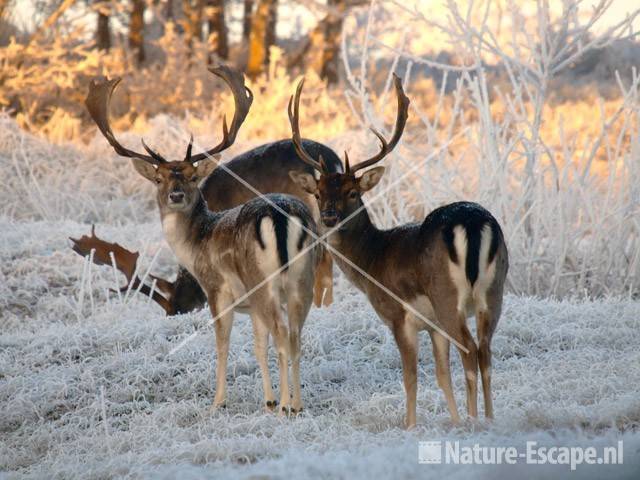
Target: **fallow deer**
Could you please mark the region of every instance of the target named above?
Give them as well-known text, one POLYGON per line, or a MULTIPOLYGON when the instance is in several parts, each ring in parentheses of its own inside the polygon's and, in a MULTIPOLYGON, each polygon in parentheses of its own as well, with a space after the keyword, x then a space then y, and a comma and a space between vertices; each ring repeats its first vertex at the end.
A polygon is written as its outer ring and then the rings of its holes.
MULTIPOLYGON (((312 174, 315 170, 300 159, 291 140, 287 139, 261 145, 241 154, 227 162, 221 167, 214 170, 202 183, 201 190, 209 208, 214 211, 230 209, 248 201, 256 196, 256 192, 267 193, 283 193, 293 195, 301 199, 310 209, 315 221, 319 221, 319 212, 315 199, 291 180, 288 171, 295 170, 312 174), (239 182, 238 177, 252 187, 252 189, 239 182)), ((197 282, 185 269, 180 268, 172 289, 169 300, 172 313, 184 313, 200 307, 205 303, 205 297, 197 282)), ((317 270, 314 288, 314 303, 317 307, 330 305, 333 300, 332 271, 332 258, 323 248, 322 258, 317 270)), ((318 142, 302 139, 305 149, 315 155, 322 155, 328 170, 334 172, 343 172, 342 162, 332 149, 318 142)))
MULTIPOLYGON (((299 158, 290 138, 262 145, 240 154, 213 171, 201 184, 201 190, 209 209, 215 211, 230 209, 245 203, 260 193, 286 193, 300 198, 312 212, 315 222, 320 220, 316 199, 297 185, 288 174, 292 169, 314 174, 315 170, 299 158), (250 187, 240 182, 238 177, 250 187)), ((128 250, 122 246, 102 239, 93 234, 80 240, 72 239, 74 251, 83 256, 90 257, 97 265, 115 265, 127 278, 127 284, 120 288, 120 292, 133 291, 149 296, 169 315, 189 312, 205 305, 207 297, 195 278, 183 267, 179 267, 177 278, 173 281, 149 275, 156 285, 154 289, 132 274, 136 269, 138 253, 128 250), (92 249, 96 255, 91 256, 92 249), (113 261, 109 253, 114 255, 113 261)), ((316 273, 314 288, 314 303, 317 307, 331 305, 333 298, 332 287, 332 258, 324 248, 316 273)), ((343 172, 342 161, 331 148, 318 142, 303 139, 305 150, 316 156, 321 154, 328 170, 334 172, 343 172)))
POLYGON ((493 418, 491 387, 491 340, 501 313, 503 288, 508 268, 508 254, 501 229, 495 218, 480 205, 468 202, 457 202, 437 208, 420 223, 412 223, 385 230, 378 229, 372 222, 362 200, 362 195, 377 185, 385 169, 379 166, 365 171, 356 178, 356 172, 376 164, 392 151, 400 139, 408 117, 409 100, 404 93, 400 78, 393 76, 398 100, 398 111, 393 137, 388 141, 378 132, 373 130, 381 143, 380 151, 372 157, 351 167, 346 153, 344 173, 326 172, 323 161, 306 152, 300 136, 299 119, 299 105, 303 84, 301 80, 289 103, 289 114, 293 140, 300 156, 320 173, 319 180, 307 173, 291 172, 292 179, 308 192, 317 197, 323 226, 329 230, 328 243, 338 265, 353 284, 366 294, 377 314, 391 329, 401 355, 406 401, 406 427, 413 427, 416 422, 418 331, 427 329, 430 333, 435 361, 437 381, 444 393, 452 419, 457 424, 459 417, 452 387, 449 362, 450 337, 468 351, 460 350, 466 379, 467 407, 470 416, 477 417, 477 372, 479 364, 482 379, 486 417, 493 418), (474 340, 465 321, 474 313, 476 318, 479 346, 474 340), (402 301, 404 305, 394 299, 360 273, 366 273, 402 301), (415 312, 439 328, 429 326, 415 312))
POLYGON ((292 196, 274 194, 255 198, 233 209, 214 212, 208 209, 198 184, 216 168, 218 154, 233 144, 239 129, 249 110, 253 97, 241 74, 225 67, 210 70, 227 83, 234 95, 236 108, 230 128, 223 121, 223 139, 218 145, 204 152, 192 155, 192 137, 183 161, 168 161, 142 142, 147 154, 139 153, 124 147, 117 141, 109 125, 108 110, 110 97, 119 79, 98 84, 92 82, 86 104, 92 117, 105 137, 119 155, 131 158, 137 172, 158 186, 156 198, 166 239, 179 261, 198 282, 205 292, 214 320, 217 356, 216 375, 216 391, 212 409, 225 404, 227 361, 234 306, 246 296, 246 302, 238 305, 248 308, 253 323, 255 352, 262 375, 265 403, 268 408, 276 407, 267 362, 268 336, 272 334, 277 351, 280 375, 280 397, 281 413, 298 412, 302 409, 300 378, 300 338, 302 327, 312 303, 314 276, 321 251, 319 247, 308 248, 316 226, 309 210, 302 201, 292 196), (288 373, 289 351, 292 363, 293 403, 290 398, 288 373), (286 303, 288 326, 282 318, 281 309, 286 303))

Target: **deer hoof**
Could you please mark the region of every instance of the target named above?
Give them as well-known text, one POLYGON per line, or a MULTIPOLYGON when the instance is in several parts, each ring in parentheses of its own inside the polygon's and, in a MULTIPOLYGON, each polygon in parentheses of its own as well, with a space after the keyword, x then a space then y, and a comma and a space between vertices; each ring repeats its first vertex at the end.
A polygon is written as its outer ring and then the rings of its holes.
POLYGON ((212 404, 209 410, 210 413, 214 413, 218 410, 221 409, 225 409, 227 408, 226 403, 217 404, 215 403, 213 404, 212 404))
POLYGON ((288 405, 283 405, 280 410, 279 415, 279 416, 283 417, 287 416, 287 417, 291 415, 292 414, 292 410, 290 406, 288 405))

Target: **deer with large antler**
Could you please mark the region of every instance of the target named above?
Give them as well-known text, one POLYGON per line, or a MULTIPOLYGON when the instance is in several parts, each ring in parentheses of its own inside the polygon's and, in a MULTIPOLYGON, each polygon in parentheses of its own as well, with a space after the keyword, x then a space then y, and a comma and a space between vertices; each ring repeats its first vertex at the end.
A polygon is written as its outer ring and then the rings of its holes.
POLYGON ((300 334, 312 301, 314 276, 322 248, 310 244, 317 228, 310 212, 302 201, 293 196, 272 194, 255 198, 233 209, 218 211, 209 210, 198 184, 216 168, 218 154, 232 145, 252 103, 252 93, 244 84, 243 75, 224 66, 210 70, 225 81, 235 97, 235 112, 230 127, 223 120, 223 139, 218 145, 202 153, 192 154, 193 137, 189 143, 184 160, 168 161, 141 141, 147 154, 133 151, 121 145, 116 139, 109 125, 108 112, 109 99, 119 79, 98 83, 92 82, 86 104, 92 117, 107 140, 119 155, 131 158, 137 172, 157 186, 157 201, 166 240, 181 264, 194 276, 205 292, 214 320, 217 354, 215 408, 225 404, 227 359, 234 309, 248 309, 253 323, 255 352, 262 375, 266 408, 274 409, 277 404, 274 398, 267 362, 268 337, 272 334, 277 351, 280 375, 280 397, 281 413, 298 412, 302 409, 300 378, 300 334), (289 395, 288 364, 290 358, 292 363, 293 403, 289 395), (286 304, 288 324, 282 318, 281 309, 286 304))
POLYGON ((504 283, 508 268, 508 254, 501 229, 495 218, 480 205, 468 202, 458 202, 443 206, 430 213, 422 223, 412 223, 385 230, 378 229, 372 222, 362 200, 362 194, 376 186, 383 175, 384 166, 373 167, 356 177, 356 172, 375 165, 388 155, 400 140, 408 117, 409 100, 404 93, 400 78, 394 75, 395 88, 398 100, 398 111, 393 137, 388 141, 378 132, 372 129, 381 143, 380 151, 372 157, 351 167, 345 153, 345 172, 328 172, 322 158, 315 158, 307 152, 301 140, 299 124, 299 108, 303 79, 288 104, 293 141, 300 157, 320 173, 319 180, 307 173, 290 172, 292 179, 308 192, 316 196, 321 214, 321 222, 329 232, 328 244, 336 262, 353 284, 366 294, 377 314, 391 329, 401 355, 406 401, 406 427, 413 427, 416 422, 418 331, 427 329, 430 333, 435 361, 437 382, 443 391, 453 421, 458 423, 459 417, 452 387, 449 362, 450 340, 459 346, 466 378, 467 408, 470 416, 477 417, 477 372, 479 367, 482 379, 486 417, 493 418, 491 387, 491 338, 500 317, 504 283), (474 313, 477 321, 478 346, 467 327, 466 320, 474 313))

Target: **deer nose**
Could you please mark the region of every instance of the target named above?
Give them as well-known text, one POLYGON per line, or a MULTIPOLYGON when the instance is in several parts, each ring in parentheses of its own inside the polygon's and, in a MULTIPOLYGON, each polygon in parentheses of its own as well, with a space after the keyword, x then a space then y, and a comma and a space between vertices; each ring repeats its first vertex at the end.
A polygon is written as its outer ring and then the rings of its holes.
POLYGON ((169 195, 169 199, 174 203, 180 203, 184 200, 184 196, 185 196, 184 192, 179 192, 175 191, 177 192, 171 192, 169 195))
POLYGON ((337 216, 336 212, 330 211, 332 212, 323 212, 322 215, 322 221, 326 227, 331 227, 335 226, 338 220, 338 216, 337 216))

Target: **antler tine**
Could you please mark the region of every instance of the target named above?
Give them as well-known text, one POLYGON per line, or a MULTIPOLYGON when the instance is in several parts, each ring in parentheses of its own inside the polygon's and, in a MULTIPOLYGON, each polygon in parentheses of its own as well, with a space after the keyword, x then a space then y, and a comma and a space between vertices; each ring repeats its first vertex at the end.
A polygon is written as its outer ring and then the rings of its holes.
POLYGON ((122 146, 116 139, 110 127, 109 120, 108 109, 113 91, 122 79, 116 78, 102 82, 91 81, 88 94, 85 100, 85 104, 89 113, 103 135, 118 154, 125 157, 141 159, 156 165, 166 162, 163 158, 156 154, 152 156, 147 155, 133 151, 122 146))
POLYGON ((324 170, 324 163, 316 160, 306 151, 302 143, 299 124, 299 112, 300 98, 304 83, 304 78, 302 78, 298 84, 296 90, 295 95, 290 97, 288 108, 288 114, 292 132, 292 139, 297 154, 303 161, 322 173, 324 170))
POLYGON ((351 167, 351 173, 355 173, 356 171, 372 165, 380 161, 392 151, 402 136, 408 116, 408 109, 410 101, 404 92, 401 79, 394 73, 394 83, 398 101, 398 109, 396 122, 394 132, 391 140, 387 142, 383 136, 379 132, 372 128, 372 132, 377 136, 381 143, 380 151, 375 156, 370 158, 351 167))
POLYGON ((157 163, 165 163, 166 161, 162 156, 153 150, 145 143, 144 139, 141 138, 141 142, 145 151, 147 151, 151 157, 157 161, 157 163))
POLYGON ((224 65, 209 69, 209 71, 219 77, 228 85, 234 96, 235 111, 230 128, 227 127, 226 116, 223 119, 223 139, 218 145, 207 151, 191 156, 190 162, 194 163, 205 159, 230 147, 234 142, 241 126, 248 114, 253 100, 253 94, 249 88, 245 86, 243 74, 224 65))
POLYGON ((194 140, 193 134, 190 135, 190 140, 187 148, 185 157, 184 161, 186 162, 190 162, 191 161, 192 153, 193 140, 194 140))

